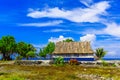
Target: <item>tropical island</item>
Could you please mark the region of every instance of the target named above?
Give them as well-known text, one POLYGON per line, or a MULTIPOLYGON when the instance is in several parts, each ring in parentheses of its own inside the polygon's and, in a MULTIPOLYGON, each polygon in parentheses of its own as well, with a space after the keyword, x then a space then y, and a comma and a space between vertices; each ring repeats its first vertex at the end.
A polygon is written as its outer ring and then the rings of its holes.
POLYGON ((120 80, 120 0, 0 0, 0 80, 120 80))
POLYGON ((118 60, 117 64, 115 61, 106 61, 101 59, 106 55, 104 54, 108 53, 102 48, 97 48, 95 52, 92 49, 92 45, 91 47, 90 42, 76 42, 71 39, 67 39, 57 43, 50 42, 43 48, 39 49, 39 53, 33 45, 25 42, 16 42, 15 38, 12 36, 2 36, 4 37, 0 38, 0 53, 2 56, 0 63, 0 80, 63 80, 61 79, 68 80, 119 80, 120 68, 120 64, 118 60), (32 60, 32 58, 37 58, 35 57, 39 57, 39 59, 37 60, 32 60), (45 59, 47 58, 47 55, 49 55, 49 59, 45 59), (12 56, 16 57, 13 60, 12 56), (40 56, 41 57, 43 58, 41 60, 40 56))

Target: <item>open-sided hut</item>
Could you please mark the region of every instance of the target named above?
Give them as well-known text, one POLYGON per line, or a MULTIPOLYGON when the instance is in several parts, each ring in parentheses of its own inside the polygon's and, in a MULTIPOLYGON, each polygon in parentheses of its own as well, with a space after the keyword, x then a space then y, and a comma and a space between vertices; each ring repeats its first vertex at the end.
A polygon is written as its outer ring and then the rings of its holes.
POLYGON ((55 48, 54 53, 53 51, 52 57, 53 59, 58 57, 61 56, 63 57, 65 61, 69 61, 71 59, 75 59, 79 61, 94 61, 94 53, 90 45, 90 42, 85 42, 87 41, 83 42, 57 42, 55 48))

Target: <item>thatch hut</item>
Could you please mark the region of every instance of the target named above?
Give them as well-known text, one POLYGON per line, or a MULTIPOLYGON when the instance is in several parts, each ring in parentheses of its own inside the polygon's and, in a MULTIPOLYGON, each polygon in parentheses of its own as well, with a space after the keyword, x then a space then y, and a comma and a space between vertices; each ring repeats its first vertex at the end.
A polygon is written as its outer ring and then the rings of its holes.
POLYGON ((63 57, 65 61, 67 61, 71 59, 77 59, 79 61, 93 61, 94 59, 94 53, 90 45, 90 42, 85 42, 87 41, 83 42, 60 42, 56 43, 55 49, 52 55, 52 57, 53 59, 58 57, 61 56, 63 57))

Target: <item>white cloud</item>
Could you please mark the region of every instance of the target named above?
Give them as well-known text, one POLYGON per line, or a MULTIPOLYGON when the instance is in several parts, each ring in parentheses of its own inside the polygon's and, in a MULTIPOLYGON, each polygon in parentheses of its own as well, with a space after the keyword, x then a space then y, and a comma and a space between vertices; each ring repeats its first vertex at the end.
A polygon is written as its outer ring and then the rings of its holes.
MULTIPOLYGON (((120 57, 120 54, 117 53, 119 53, 120 45, 119 41, 116 41, 112 40, 108 42, 108 40, 98 40, 100 41, 96 40, 96 35, 92 34, 87 34, 84 36, 80 37, 80 41, 91 41, 92 42, 91 46, 93 49, 94 50, 97 48, 104 48, 105 51, 107 51, 107 53, 105 57, 116 57, 116 56, 120 57)), ((70 37, 65 37, 61 35, 62 36, 57 37, 59 38, 53 37, 52 37, 49 39, 47 40, 50 42, 56 42, 54 43, 61 41, 68 39, 66 38, 74 39, 70 37)))
POLYGON ((54 21, 53 21, 41 23, 31 23, 19 24, 19 26, 31 26, 40 27, 51 26, 58 25, 64 22, 60 20, 56 21, 58 20, 54 21))
POLYGON ((68 30, 60 29, 54 29, 50 30, 42 31, 44 32, 71 32, 71 30, 66 29, 68 30))
POLYGON ((95 51, 96 48, 100 48, 100 47, 105 49, 107 52, 106 56, 104 57, 120 57, 120 54, 117 53, 119 53, 120 45, 119 41, 115 41, 118 40, 119 40, 120 36, 120 25, 119 25, 115 23, 106 23, 105 22, 106 28, 99 30, 90 30, 84 33, 98 34, 103 35, 108 34, 106 35, 111 35, 112 37, 113 38, 109 38, 110 36, 107 37, 105 36, 107 39, 101 40, 97 41, 99 40, 94 40, 96 39, 94 35, 89 36, 91 35, 89 35, 83 36, 81 40, 85 41, 86 40, 93 41, 92 47, 95 51))
POLYGON ((87 34, 84 36, 80 37, 80 41, 90 41, 92 48, 96 47, 95 46, 96 39, 96 35, 94 34, 87 34))
POLYGON ((96 35, 94 34, 87 34, 84 36, 80 37, 80 41, 91 41, 92 42, 96 40, 96 35))
POLYGON ((106 9, 108 9, 110 5, 109 4, 107 1, 103 1, 101 2, 100 2, 90 6, 91 7, 85 8, 76 8, 72 10, 68 10, 60 9, 58 7, 47 9, 42 11, 36 10, 37 11, 32 11, 26 15, 29 17, 36 18, 50 17, 48 18, 61 18, 69 20, 73 22, 91 22, 91 23, 95 22, 99 22, 103 19, 99 16, 104 15, 106 15, 107 11, 106 13, 106 9))
POLYGON ((120 37, 120 25, 119 25, 115 23, 107 23, 106 26, 108 26, 104 29, 104 33, 108 34, 113 36, 120 37))
POLYGON ((54 37, 52 37, 49 39, 47 40, 50 42, 54 42, 54 43, 68 39, 72 39, 73 41, 73 38, 71 37, 65 37, 62 35, 61 34, 58 38, 54 37))
POLYGON ((92 2, 93 4, 93 0, 81 0, 79 1, 85 5, 85 6, 89 7, 91 4, 92 2))
POLYGON ((77 32, 77 34, 105 34, 104 30, 102 29, 97 30, 95 29, 86 29, 85 31, 81 32, 77 32))
POLYGON ((80 32, 84 34, 90 33, 88 34, 101 34, 106 35, 104 34, 110 35, 116 37, 118 37, 119 39, 120 35, 120 25, 114 22, 110 22, 112 23, 105 23, 103 24, 107 26, 106 27, 102 29, 98 30, 93 29, 89 29, 83 32, 80 32))

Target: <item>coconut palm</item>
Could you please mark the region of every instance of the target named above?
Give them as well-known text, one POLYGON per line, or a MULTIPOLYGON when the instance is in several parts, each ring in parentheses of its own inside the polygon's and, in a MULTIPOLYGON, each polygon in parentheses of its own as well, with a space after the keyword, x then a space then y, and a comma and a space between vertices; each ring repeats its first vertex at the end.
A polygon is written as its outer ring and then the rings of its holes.
POLYGON ((98 59, 100 59, 105 56, 107 52, 103 50, 105 49, 102 48, 97 48, 95 53, 98 59))

